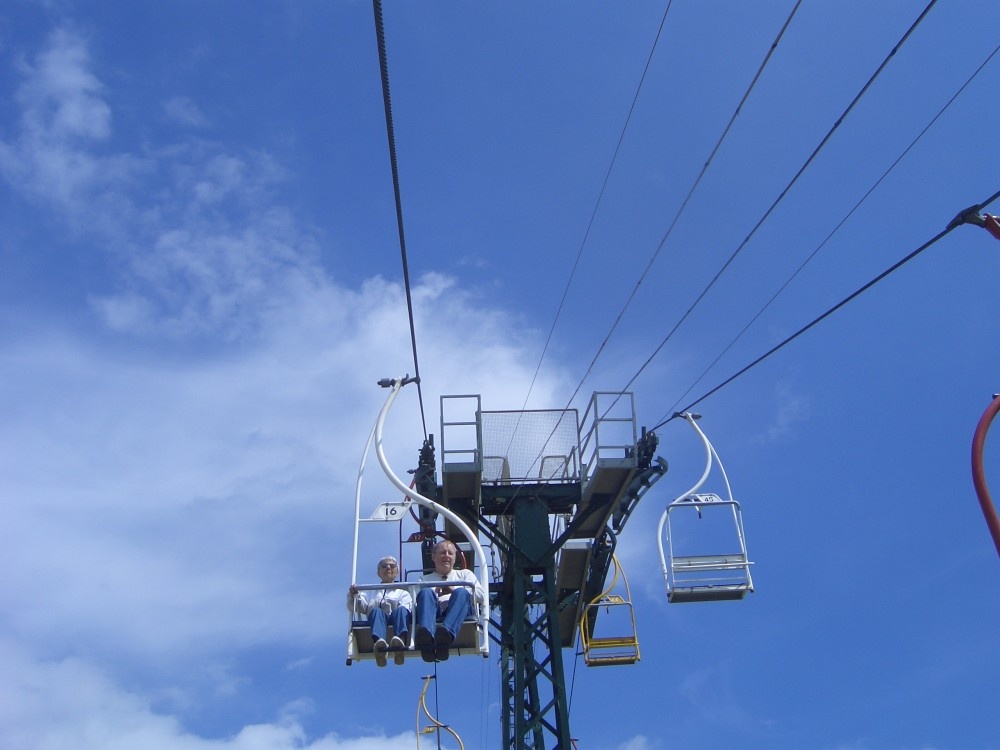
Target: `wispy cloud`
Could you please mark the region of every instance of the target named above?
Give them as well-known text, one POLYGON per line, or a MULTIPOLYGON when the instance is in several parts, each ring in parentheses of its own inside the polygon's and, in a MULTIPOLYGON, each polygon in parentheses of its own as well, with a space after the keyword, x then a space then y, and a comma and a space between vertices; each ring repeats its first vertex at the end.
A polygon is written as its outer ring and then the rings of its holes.
POLYGON ((768 442, 773 442, 784 438, 791 434, 797 425, 808 418, 810 405, 807 397, 794 391, 791 385, 786 382, 782 382, 775 385, 774 394, 777 406, 773 419, 758 439, 768 442))
MULTIPOLYGON (((265 153, 231 154, 218 145, 201 140, 185 140, 153 147, 140 155, 116 149, 112 133, 112 111, 103 85, 93 72, 85 39, 69 29, 57 30, 34 61, 24 63, 18 98, 22 113, 18 135, 0 145, 0 171, 14 189, 57 209, 61 219, 78 231, 94 236, 121 260, 115 292, 94 294, 91 302, 111 329, 121 332, 178 336, 220 334, 233 340, 255 334, 260 319, 289 297, 314 290, 322 273, 315 261, 316 248, 311 238, 299 230, 287 207, 275 202, 272 189, 283 180, 283 170, 265 153)), ((176 99, 170 110, 193 117, 195 110, 176 99)))
POLYGON ((144 160, 128 155, 107 153, 101 149, 112 133, 112 110, 103 98, 104 86, 90 70, 89 52, 84 37, 64 27, 54 32, 45 47, 34 60, 20 63, 22 82, 16 95, 21 112, 19 132, 9 141, 0 141, 0 173, 11 186, 39 199, 56 205, 78 222, 92 205, 104 204, 104 211, 122 212, 120 190, 145 168, 144 160))
POLYGON ((17 674, 17 684, 0 680, 0 694, 4 707, 0 720, 0 745, 9 748, 73 748, 80 750, 227 750, 410 750, 416 742, 412 732, 390 736, 380 732, 353 738, 329 734, 317 737, 309 737, 301 722, 302 713, 311 709, 308 701, 295 701, 280 708, 274 722, 245 725, 231 736, 224 738, 203 737, 184 729, 182 722, 176 717, 155 712, 146 698, 123 689, 105 672, 88 661, 76 658, 48 661, 33 659, 9 643, 0 643, 0 649, 6 672, 17 674))
POLYGON ((183 126, 196 129, 208 128, 211 124, 207 117, 193 100, 184 96, 176 96, 167 100, 163 106, 164 112, 169 119, 183 126))
POLYGON ((659 741, 651 740, 644 736, 640 735, 630 739, 624 743, 618 746, 616 750, 656 750, 663 746, 659 741))
MULTIPOLYGON (((339 284, 323 266, 320 244, 277 197, 285 172, 268 154, 231 151, 200 139, 151 146, 141 155, 114 150, 112 98, 92 71, 85 38, 61 29, 22 71, 20 132, 0 147, 0 169, 12 187, 47 209, 53 220, 88 238, 87 251, 100 255, 113 276, 86 293, 102 331, 91 338, 39 321, 30 332, 10 334, 0 346, 0 397, 5 417, 0 427, 0 630, 10 639, 0 681, 0 745, 5 747, 146 748, 301 748, 365 750, 413 747, 413 736, 308 737, 298 718, 307 704, 294 704, 272 723, 244 727, 230 740, 202 738, 182 728, 194 682, 201 696, 235 696, 254 686, 237 656, 248 649, 294 642, 306 654, 342 640, 330 627, 341 598, 334 571, 342 570, 346 586, 353 482, 363 442, 385 394, 374 383, 412 367, 403 289, 400 284, 375 275, 355 289, 339 284), (149 697, 120 686, 122 669, 174 708, 176 716, 153 711, 149 697)), ((447 277, 432 272, 414 280, 413 294, 431 411, 440 392, 489 392, 497 408, 519 406, 532 375, 531 331, 505 313, 485 308, 447 277)), ((422 438, 412 392, 401 400, 385 450, 403 470, 422 438)), ((537 399, 548 400, 558 383, 544 375, 534 386, 537 399)))

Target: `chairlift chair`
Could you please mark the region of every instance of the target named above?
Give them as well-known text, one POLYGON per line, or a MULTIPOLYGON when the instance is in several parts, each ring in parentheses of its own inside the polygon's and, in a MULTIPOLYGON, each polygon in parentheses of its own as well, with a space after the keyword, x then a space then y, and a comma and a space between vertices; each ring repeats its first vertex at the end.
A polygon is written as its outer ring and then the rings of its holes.
MULTIPOLYGON (((355 606, 351 610, 351 622, 346 663, 349 667, 354 661, 377 660, 377 655, 374 649, 374 641, 368 621, 355 606)), ((471 613, 462 624, 449 648, 449 656, 461 656, 481 653, 479 625, 483 607, 473 597, 471 613)), ((414 602, 420 588, 441 585, 437 580, 428 582, 397 582, 390 584, 357 584, 358 592, 370 592, 388 588, 406 588, 414 602)), ((390 649, 385 652, 390 659, 398 653, 405 660, 421 656, 420 651, 415 649, 413 641, 416 627, 415 620, 415 606, 410 610, 409 627, 409 636, 403 649, 390 649)), ((391 638, 396 635, 390 623, 387 629, 387 637, 391 638)), ((454 586, 472 586, 464 582, 457 581, 448 583, 454 586)))
MULTIPOLYGON (((426 507, 442 516, 466 538, 458 545, 472 552, 480 585, 484 591, 489 592, 488 568, 482 547, 473 531, 461 518, 447 508, 425 497, 403 483, 393 471, 386 460, 382 444, 382 435, 385 419, 401 387, 410 381, 404 378, 390 381, 391 392, 368 439, 362 458, 356 485, 355 502, 354 551, 351 581, 361 593, 390 588, 403 588, 408 590, 414 603, 410 616, 409 641, 401 652, 404 660, 421 656, 414 643, 417 592, 422 588, 441 585, 439 581, 397 581, 390 584, 362 584, 357 582, 359 532, 363 524, 385 522, 401 523, 412 503, 426 507), (381 503, 369 517, 362 519, 361 504, 361 490, 366 462, 373 443, 380 464, 389 481, 405 495, 404 501, 381 503)), ((488 605, 479 603, 473 595, 470 615, 461 626, 448 650, 449 656, 461 656, 475 654, 485 657, 489 656, 488 619, 488 605)), ((351 665, 354 661, 377 660, 371 630, 367 620, 359 613, 356 602, 349 607, 349 619, 346 664, 351 665)), ((470 582, 454 581, 448 585, 474 587, 470 582)), ((395 635, 390 624, 388 637, 395 635)))
POLYGON ((615 567, 615 574, 611 582, 605 590, 584 607, 579 628, 582 650, 586 666, 630 665, 639 660, 639 647, 629 586, 617 557, 611 556, 615 567), (604 635, 608 630, 602 617, 602 635, 598 637, 593 634, 597 629, 597 619, 591 628, 591 618, 601 609, 605 609, 605 616, 610 616, 613 608, 616 613, 613 619, 613 626, 618 630, 610 630, 615 635, 604 635), (616 584, 619 574, 621 574, 625 595, 611 593, 616 584))
POLYGON ((680 414, 695 430, 706 448, 706 467, 699 481, 689 490, 671 502, 661 516, 658 531, 658 540, 662 571, 665 578, 668 603, 740 600, 754 590, 745 539, 741 506, 733 497, 728 477, 717 453, 711 443, 695 421, 700 415, 680 414), (709 548, 703 552, 697 540, 681 539, 676 529, 681 518, 687 523, 683 529, 696 531, 692 536, 697 536, 697 523, 710 515, 728 530, 723 540, 711 539, 709 548), (726 493, 725 499, 714 493, 698 493, 711 473, 713 464, 717 464, 723 479, 726 493), (699 553, 690 555, 688 548, 699 553), (668 543, 665 551, 664 537, 668 543))

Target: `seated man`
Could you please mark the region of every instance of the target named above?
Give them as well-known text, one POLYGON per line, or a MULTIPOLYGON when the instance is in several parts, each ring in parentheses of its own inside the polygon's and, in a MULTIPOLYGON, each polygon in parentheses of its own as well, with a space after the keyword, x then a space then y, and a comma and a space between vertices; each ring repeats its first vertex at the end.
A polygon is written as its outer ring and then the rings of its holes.
MULTIPOLYGON (((469 587, 461 586, 422 587, 418 592, 417 599, 415 644, 421 651, 423 659, 428 662, 441 661, 448 658, 448 650, 464 620, 469 616, 473 594, 469 587)), ((435 567, 434 571, 423 576, 421 581, 465 581, 474 584, 474 597, 481 605, 486 603, 485 593, 478 579, 472 571, 466 569, 454 570, 457 548, 451 541, 443 540, 433 547, 431 558, 435 567)))
MULTIPOLYGON (((398 588, 384 589, 368 592, 367 596, 359 591, 355 585, 349 587, 348 607, 354 611, 355 604, 360 614, 367 614, 373 640, 376 664, 381 667, 386 666, 386 650, 394 650, 394 662, 398 665, 404 662, 409 630, 410 612, 412 608, 412 598, 406 589, 398 588), (391 641, 387 642, 387 626, 390 622, 393 626, 394 634, 391 641)), ((395 581, 398 574, 398 563, 394 557, 388 556, 381 559, 378 564, 377 573, 382 583, 387 584, 395 581)))

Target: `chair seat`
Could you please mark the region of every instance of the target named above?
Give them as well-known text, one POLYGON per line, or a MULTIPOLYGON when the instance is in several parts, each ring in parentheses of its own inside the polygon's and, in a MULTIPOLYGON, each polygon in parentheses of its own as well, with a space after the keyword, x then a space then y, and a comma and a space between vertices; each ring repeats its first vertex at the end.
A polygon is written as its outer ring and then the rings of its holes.
MULTIPOLYGON (((371 629, 367 622, 355 620, 352 624, 351 631, 351 637, 353 641, 353 656, 346 661, 349 666, 353 660, 375 660, 374 641, 371 633, 371 629)), ((449 655, 456 656, 478 653, 478 623, 476 619, 470 617, 463 622, 455 639, 449 648, 449 655)), ((414 648, 409 642, 404 652, 404 658, 420 657, 420 651, 414 648)), ((391 625, 387 629, 387 640, 391 640, 395 634, 391 625)), ((388 653, 394 653, 399 650, 389 648, 388 653)))
POLYGON ((668 593, 668 602, 673 603, 742 600, 752 590, 748 584, 731 584, 727 585, 712 585, 676 587, 668 593))

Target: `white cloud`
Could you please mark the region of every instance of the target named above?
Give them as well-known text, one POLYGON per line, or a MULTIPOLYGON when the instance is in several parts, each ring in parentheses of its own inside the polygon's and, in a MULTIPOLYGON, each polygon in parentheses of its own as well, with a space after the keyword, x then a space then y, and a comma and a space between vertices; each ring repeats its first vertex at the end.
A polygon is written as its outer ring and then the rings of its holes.
POLYGON ((412 732, 390 736, 379 734, 351 738, 330 734, 320 737, 309 737, 301 724, 301 715, 311 709, 308 700, 295 701, 280 708, 275 722, 244 726, 231 737, 207 738, 188 732, 176 717, 155 712, 146 698, 122 689, 103 670, 82 659, 70 658, 54 661, 38 661, 8 642, 0 642, 0 652, 5 668, 0 676, 0 701, 5 708, 0 714, 0 747, 30 750, 410 750, 416 740, 412 732))
MULTIPOLYGON (((346 523, 350 510, 333 499, 347 498, 365 436, 384 396, 373 382, 408 367, 409 340, 399 287, 374 280, 358 295, 320 284, 276 314, 264 336, 265 343, 251 351, 189 365, 158 361, 121 361, 99 348, 41 340, 0 353, 6 377, 0 387, 0 401, 11 406, 0 430, 4 469, 0 492, 5 498, 0 560, 8 574, 0 585, 0 602, 8 624, 25 637, 74 638, 144 653, 253 643, 286 637, 313 640, 324 632, 330 593, 310 566, 346 565, 329 547, 335 513, 346 523), (307 559, 292 553, 307 540, 316 551, 307 559)), ((443 376, 426 398, 432 428, 438 391, 473 386, 498 395, 524 393, 529 375, 520 351, 508 342, 499 317, 447 302, 457 322, 446 329, 437 317, 425 320, 426 351, 443 376)), ((409 409, 393 417, 393 425, 412 425, 391 440, 405 469, 420 441, 409 409)))
POLYGON ((103 85, 93 73, 85 39, 64 28, 52 34, 45 50, 31 63, 24 63, 18 98, 22 112, 18 137, 0 144, 0 171, 13 188, 59 209, 60 218, 79 231, 97 238, 123 262, 118 291, 93 294, 92 305, 114 331, 177 336, 220 334, 233 340, 256 334, 259 318, 286 298, 314 286, 321 273, 313 259, 316 245, 297 226, 288 209, 272 201, 272 189, 284 179, 284 171, 267 153, 230 154, 217 145, 198 140, 153 148, 141 155, 114 150, 111 129, 112 116, 103 85))
MULTIPOLYGON (((361 449, 384 397, 375 380, 413 370, 402 286, 375 276, 356 289, 336 284, 319 261, 318 243, 271 194, 283 171, 265 154, 234 154, 202 141, 151 149, 145 157, 111 152, 111 113, 81 37, 60 30, 36 61, 23 67, 21 134, 0 147, 0 171, 73 226, 86 216, 86 236, 117 273, 118 290, 94 293, 90 303, 107 330, 95 339, 38 326, 0 342, 0 407, 0 568, 0 632, 9 639, 0 690, 12 710, 0 718, 0 746, 44 749, 303 748, 357 750, 412 747, 414 737, 307 738, 294 706, 275 723, 247 726, 227 740, 204 738, 184 731, 182 719, 153 712, 148 698, 120 687, 121 671, 168 683, 149 690, 183 713, 190 681, 199 681, 203 695, 237 696, 251 683, 235 656, 247 648, 294 644, 301 665, 336 638, 331 629, 348 577, 353 485, 361 449), (162 178, 133 191, 136 179, 162 178)), ((533 371, 533 334, 519 321, 485 306, 446 277, 432 273, 414 281, 413 296, 431 432, 439 393, 490 393, 488 408, 519 408, 533 371)), ((400 400, 387 435, 387 453, 401 471, 411 465, 422 436, 412 387, 400 400)), ((536 401, 550 406, 557 381, 545 375, 533 386, 536 401)))
POLYGON ((732 683, 724 660, 718 664, 710 666, 684 676, 680 683, 679 690, 684 699, 689 703, 691 711, 702 720, 720 726, 756 727, 762 725, 764 721, 751 715, 742 704, 739 696, 732 683), (706 700, 704 696, 711 696, 711 700, 706 700))
POLYGON ((25 83, 20 90, 18 98, 24 109, 24 121, 28 135, 50 142, 77 138, 103 140, 110 136, 110 109, 100 96, 104 86, 88 71, 89 55, 84 39, 64 28, 53 32, 49 45, 38 57, 34 66, 25 66, 25 83))
POLYGON ((211 123, 195 102, 187 96, 176 96, 171 98, 164 103, 164 111, 169 119, 185 127, 200 129, 209 127, 211 123))
MULTIPOLYGON (((113 200, 125 197, 118 191, 145 167, 141 158, 124 155, 110 155, 91 149, 109 139, 112 131, 110 106, 103 100, 103 85, 89 70, 89 54, 84 38, 68 29, 59 29, 52 34, 46 47, 32 63, 24 62, 21 66, 23 81, 16 96, 22 112, 19 136, 10 142, 0 141, 0 173, 12 186, 33 196, 60 206, 73 220, 79 220, 94 203, 103 203, 107 212, 113 200), (110 186, 115 195, 106 195, 110 186)), ((119 202, 112 211, 121 216, 123 207, 119 202)))
POLYGON ((763 441, 772 442, 782 439, 789 435, 798 424, 808 418, 809 412, 809 399, 805 396, 795 393, 790 385, 786 382, 782 382, 775 385, 775 397, 778 402, 778 406, 772 422, 760 437, 763 441))
POLYGON ((640 735, 630 739, 618 746, 616 750, 655 750, 661 746, 659 742, 650 740, 644 736, 640 735))
POLYGON ((300 236, 286 210, 268 210, 245 226, 234 228, 198 220, 174 227, 160 227, 149 247, 136 247, 129 257, 131 288, 122 293, 95 297, 91 301, 109 325, 123 332, 166 335, 177 338, 218 334, 231 340, 255 337, 260 331, 261 321, 283 305, 305 295, 320 293, 322 271, 309 259, 310 239, 300 236))

